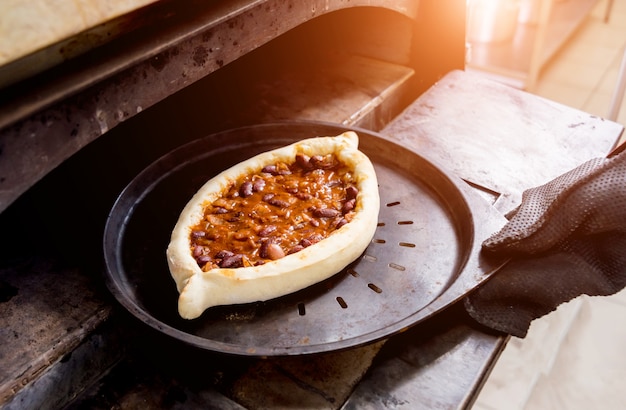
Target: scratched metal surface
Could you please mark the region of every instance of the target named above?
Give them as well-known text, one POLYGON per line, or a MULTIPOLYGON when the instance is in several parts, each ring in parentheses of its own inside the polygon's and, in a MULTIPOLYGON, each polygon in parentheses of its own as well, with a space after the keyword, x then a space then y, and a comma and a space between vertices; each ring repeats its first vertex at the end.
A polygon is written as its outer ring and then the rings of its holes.
POLYGON ((606 156, 616 142, 615 136, 623 132, 621 125, 502 84, 473 73, 461 71, 452 71, 385 128, 384 133, 391 136, 407 147, 412 147, 430 155, 463 179, 501 195, 495 206, 504 213, 515 207, 525 189, 545 183, 568 170, 591 158, 606 156))

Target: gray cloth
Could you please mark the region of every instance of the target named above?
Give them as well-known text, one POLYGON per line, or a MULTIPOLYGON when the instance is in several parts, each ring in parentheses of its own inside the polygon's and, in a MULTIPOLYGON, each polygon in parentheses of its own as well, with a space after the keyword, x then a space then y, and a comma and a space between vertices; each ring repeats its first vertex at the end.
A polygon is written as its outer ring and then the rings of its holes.
POLYGON ((483 243, 483 253, 511 257, 511 261, 465 300, 464 305, 470 316, 483 325, 522 338, 526 336, 531 321, 553 311, 561 304, 583 294, 592 296, 613 294, 626 287, 626 151, 612 158, 598 158, 585 163, 544 185, 523 192, 521 205, 509 215, 507 224, 483 243))

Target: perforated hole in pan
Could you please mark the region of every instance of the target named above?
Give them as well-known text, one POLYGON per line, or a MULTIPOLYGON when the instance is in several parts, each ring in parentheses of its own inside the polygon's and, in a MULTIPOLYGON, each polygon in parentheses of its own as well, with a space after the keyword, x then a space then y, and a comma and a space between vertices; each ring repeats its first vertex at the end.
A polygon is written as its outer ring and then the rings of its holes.
MULTIPOLYGON (((367 288, 376 294, 382 294, 384 289, 377 285, 375 278, 373 282, 367 282, 366 284, 367 288)), ((338 305, 341 309, 346 309, 349 307, 348 303, 349 297, 337 296, 335 299, 338 305)), ((388 267, 400 272, 405 272, 408 267, 392 261, 387 263, 388 267)), ((409 242, 400 241, 392 245, 404 248, 415 248, 417 244, 409 242)), ((346 268, 346 272, 351 276, 355 278, 360 277, 359 270, 353 266, 346 268)), ((299 302, 297 305, 297 309, 298 315, 302 316, 306 315, 306 302, 299 302)), ((387 244, 387 240, 376 235, 372 240, 372 246, 387 244)), ((363 259, 370 262, 378 262, 378 257, 374 256, 366 251, 362 256, 363 259)), ((399 220, 395 223, 398 227, 414 225, 414 220, 399 220)), ((393 201, 385 204, 386 207, 392 207, 400 205, 401 201, 393 201)), ((385 222, 378 222, 378 228, 384 227, 388 224, 385 222)), ((409 232, 407 236, 411 236, 409 232)))
POLYGON ((320 321, 327 323, 328 331, 339 332, 338 318, 352 327, 346 334, 358 334, 357 327, 364 332, 373 331, 410 315, 429 303, 446 287, 458 268, 458 239, 447 211, 426 185, 416 181, 414 176, 399 174, 397 170, 384 164, 375 164, 380 186, 381 204, 377 230, 369 246, 360 258, 328 283, 324 291, 300 292, 300 299, 293 299, 292 316, 301 318, 302 322, 289 322, 292 328, 298 323, 304 329, 321 328, 320 321))

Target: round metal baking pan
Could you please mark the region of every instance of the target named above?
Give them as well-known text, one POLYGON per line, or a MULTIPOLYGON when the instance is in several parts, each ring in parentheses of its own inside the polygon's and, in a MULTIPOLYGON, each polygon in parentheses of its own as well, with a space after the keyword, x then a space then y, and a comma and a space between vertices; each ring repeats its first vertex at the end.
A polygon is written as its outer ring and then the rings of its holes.
POLYGON ((355 347, 389 337, 435 314, 461 298, 487 278, 497 266, 480 255, 480 242, 502 225, 502 217, 462 181, 420 154, 401 147, 386 137, 369 131, 332 124, 312 122, 290 122, 251 126, 222 132, 193 141, 170 152, 143 170, 122 192, 113 207, 106 224, 103 240, 107 285, 118 301, 141 321, 165 334, 200 348, 231 354, 257 356, 277 356, 319 353, 355 347), (358 260, 329 279, 296 293, 265 302, 209 308, 198 320, 184 320, 178 316, 176 286, 168 271, 165 253, 171 231, 184 205, 205 181, 225 169, 258 153, 313 136, 335 135, 350 129, 356 131, 360 138, 360 148, 373 161, 379 182, 381 205, 377 231, 370 245, 358 260))

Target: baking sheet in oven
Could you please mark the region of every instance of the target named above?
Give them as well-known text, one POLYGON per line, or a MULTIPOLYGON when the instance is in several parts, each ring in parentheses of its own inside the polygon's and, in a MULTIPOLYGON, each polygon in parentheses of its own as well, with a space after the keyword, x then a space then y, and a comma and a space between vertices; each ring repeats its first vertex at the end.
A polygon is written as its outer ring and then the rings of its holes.
POLYGON ((148 325, 174 338, 203 349, 239 355, 274 356, 320 353, 359 346, 388 337, 428 318, 460 299, 492 274, 500 262, 485 259, 480 253, 480 242, 504 224, 504 218, 462 181, 420 154, 403 148, 384 136, 364 130, 318 122, 289 122, 252 126, 227 131, 196 140, 174 150, 149 166, 132 181, 120 195, 109 216, 103 240, 107 285, 119 302, 134 315, 148 325), (198 320, 183 320, 178 315, 176 286, 169 273, 165 253, 170 234, 184 205, 204 182, 221 171, 256 154, 308 137, 339 134, 347 130, 355 130, 360 138, 360 149, 369 156, 375 167, 380 186, 381 208, 377 231, 370 245, 357 261, 331 278, 296 293, 265 302, 209 308, 198 320))

